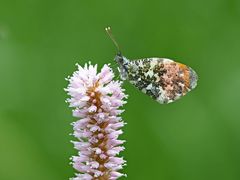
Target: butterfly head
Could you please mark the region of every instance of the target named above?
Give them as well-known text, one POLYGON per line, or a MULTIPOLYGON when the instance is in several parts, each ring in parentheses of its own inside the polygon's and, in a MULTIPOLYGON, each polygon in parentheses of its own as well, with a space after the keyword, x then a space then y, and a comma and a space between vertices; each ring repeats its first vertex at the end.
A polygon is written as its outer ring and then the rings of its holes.
POLYGON ((118 69, 120 73, 120 76, 122 80, 126 80, 128 77, 128 69, 129 61, 126 57, 122 56, 123 55, 119 52, 118 52, 115 57, 114 59, 117 63, 119 67, 118 69))
POLYGON ((118 64, 123 62, 123 57, 120 51, 116 54, 116 55, 114 59, 118 64))
POLYGON ((114 60, 119 64, 117 65, 122 66, 127 63, 127 59, 123 56, 122 56, 121 52, 118 52, 115 57, 114 60))

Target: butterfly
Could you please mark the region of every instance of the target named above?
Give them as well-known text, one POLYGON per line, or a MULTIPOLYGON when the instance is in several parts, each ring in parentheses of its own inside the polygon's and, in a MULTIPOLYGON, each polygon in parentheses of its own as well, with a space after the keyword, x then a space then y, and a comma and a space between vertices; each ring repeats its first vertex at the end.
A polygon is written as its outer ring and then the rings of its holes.
POLYGON ((110 26, 105 29, 107 33, 117 48, 118 52, 114 59, 117 63, 119 67, 120 76, 122 80, 128 80, 132 84, 138 89, 152 98, 161 104, 167 104, 173 102, 178 99, 185 95, 197 86, 198 76, 194 70, 188 66, 170 59, 164 58, 152 57, 154 58, 147 58, 132 60, 131 61, 122 55, 119 49, 119 47, 111 32, 110 26))

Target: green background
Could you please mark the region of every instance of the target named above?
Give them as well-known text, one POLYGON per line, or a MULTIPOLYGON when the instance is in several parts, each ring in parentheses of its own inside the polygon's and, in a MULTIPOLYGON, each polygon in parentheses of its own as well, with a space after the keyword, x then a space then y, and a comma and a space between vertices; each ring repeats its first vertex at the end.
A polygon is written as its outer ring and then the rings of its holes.
POLYGON ((105 26, 111 26, 125 56, 131 59, 146 57, 167 57, 191 66, 199 75, 199 82, 197 88, 179 101, 168 105, 161 105, 137 90, 127 82, 123 83, 129 95, 128 103, 125 107, 124 120, 128 123, 124 130, 123 138, 127 140, 125 145, 126 149, 123 154, 128 163, 124 170, 128 175, 127 179, 132 180, 240 180, 240 43, 240 0, 148 0, 104 0, 100 1, 80 0, 29 0, 13 1, 1 0, 0 5, 0 152, 0 180, 65 180, 73 176, 74 171, 69 164, 69 157, 76 154, 69 140, 74 138, 68 135, 72 132, 71 122, 75 120, 71 115, 71 110, 65 102, 67 96, 63 89, 67 84, 64 78, 76 70, 75 63, 83 64, 91 60, 93 64, 98 63, 100 68, 104 63, 111 63, 116 68, 113 58, 116 50, 104 31, 105 26))

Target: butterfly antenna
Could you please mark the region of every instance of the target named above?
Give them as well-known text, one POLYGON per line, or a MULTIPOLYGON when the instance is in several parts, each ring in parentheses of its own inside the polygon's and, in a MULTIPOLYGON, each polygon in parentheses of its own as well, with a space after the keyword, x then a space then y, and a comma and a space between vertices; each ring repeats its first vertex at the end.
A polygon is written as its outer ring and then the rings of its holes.
POLYGON ((120 52, 120 49, 118 44, 113 36, 112 32, 110 27, 106 27, 108 28, 105 28, 105 30, 110 38, 113 42, 116 47, 118 52, 120 52))

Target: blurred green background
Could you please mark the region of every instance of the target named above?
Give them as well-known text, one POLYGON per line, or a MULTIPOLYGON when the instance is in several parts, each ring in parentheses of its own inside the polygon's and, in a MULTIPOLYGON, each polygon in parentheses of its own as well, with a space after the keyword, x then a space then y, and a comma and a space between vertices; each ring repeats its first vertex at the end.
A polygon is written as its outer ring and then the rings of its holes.
POLYGON ((128 123, 124 130, 123 138, 127 140, 126 149, 123 154, 128 163, 124 170, 128 175, 127 179, 132 180, 240 180, 240 43, 240 0, 234 0, 131 0, 104 0, 100 1, 66 0, 31 0, 13 1, 1 0, 0 11, 0 128, 0 180, 65 180, 73 176, 74 171, 69 164, 69 157, 76 154, 70 142, 72 129, 70 123, 75 120, 71 115, 71 110, 65 102, 67 96, 63 89, 67 84, 64 78, 76 70, 75 63, 83 64, 90 60, 100 66, 106 63, 111 63, 115 67, 113 60, 116 50, 104 31, 105 27, 110 25, 124 55, 131 59, 146 57, 167 57, 189 65, 199 73, 199 83, 197 88, 179 101, 168 105, 160 105, 137 90, 127 82, 123 83, 129 95, 128 103, 125 107, 124 120, 128 123))

